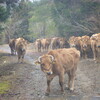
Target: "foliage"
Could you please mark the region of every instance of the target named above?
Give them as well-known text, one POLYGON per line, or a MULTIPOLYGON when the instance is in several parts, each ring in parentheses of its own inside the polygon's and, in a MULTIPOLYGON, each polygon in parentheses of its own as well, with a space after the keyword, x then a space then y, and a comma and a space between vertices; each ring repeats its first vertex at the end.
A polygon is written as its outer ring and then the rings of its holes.
POLYGON ((7 17, 8 17, 6 9, 4 7, 0 6, 0 34, 3 30, 3 28, 1 22, 2 22, 6 21, 7 17))
POLYGON ((59 0, 54 0, 54 6, 55 6, 53 10, 53 14, 56 13, 55 16, 56 14, 57 19, 55 19, 54 14, 53 16, 54 20, 57 25, 59 32, 60 35, 68 36, 69 35, 81 35, 91 33, 95 33, 100 32, 100 23, 98 21, 100 18, 100 2, 96 1, 86 0, 61 0, 57 1, 59 0))
POLYGON ((4 22, 8 16, 7 13, 6 9, 2 6, 0 6, 0 22, 4 22))
POLYGON ((30 2, 26 2, 23 0, 18 4, 20 5, 16 6, 13 10, 13 14, 12 12, 11 16, 6 24, 7 28, 6 26, 6 34, 8 34, 10 38, 11 38, 25 37, 25 38, 28 36, 25 36, 29 34, 28 28, 29 26, 28 20, 29 18, 29 14, 28 13, 30 8, 29 3, 30 2))
MULTIPOLYGON (((10 2, 6 2, 8 9, 10 6, 10 9, 13 8, 13 10, 10 10, 10 14, 9 18, 5 24, 6 27, 4 32, 8 38, 12 38, 23 37, 29 40, 29 41, 33 41, 38 38, 42 38, 58 36, 69 38, 69 36, 74 35, 79 36, 91 33, 96 33, 100 32, 100 4, 99 0, 46 0, 34 1, 33 3, 28 0, 20 0, 21 1, 16 5, 18 6, 15 6, 16 4, 19 0, 4 0, 4 1, 8 1, 10 2)), ((7 19, 4 17, 3 17, 3 18, 7 19)), ((3 22, 5 21, 3 20, 2 20, 3 22)))
POLYGON ((52 6, 52 2, 51 2, 48 0, 42 0, 37 4, 33 4, 33 8, 34 10, 30 12, 31 16, 29 20, 29 31, 33 34, 34 38, 34 39, 39 37, 43 38, 47 37, 51 37, 55 35, 57 35, 57 29, 55 25, 55 23, 52 18, 51 14, 52 14, 51 10, 52 6))
POLYGON ((4 29, 4 21, 5 23, 10 14, 10 12, 14 6, 15 4, 16 3, 20 0, 0 0, 0 35, 4 29))

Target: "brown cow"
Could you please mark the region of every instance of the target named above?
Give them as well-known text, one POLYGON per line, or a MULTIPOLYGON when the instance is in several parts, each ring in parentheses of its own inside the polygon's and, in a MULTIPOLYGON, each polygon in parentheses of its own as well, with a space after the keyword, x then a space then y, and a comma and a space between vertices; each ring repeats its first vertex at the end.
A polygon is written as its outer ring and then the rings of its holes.
POLYGON ((74 48, 72 47, 74 47, 80 51, 81 51, 81 37, 77 37, 73 36, 69 38, 69 43, 70 47, 74 48))
POLYGON ((60 42, 59 41, 60 37, 55 37, 51 39, 51 40, 50 48, 52 49, 56 49, 60 48, 60 42))
POLYGON ((69 44, 66 38, 59 38, 59 42, 60 48, 68 48, 69 46, 69 44))
POLYGON ((87 54, 90 49, 91 46, 90 37, 85 35, 86 36, 82 36, 81 39, 81 50, 82 56, 83 58, 87 58, 87 54))
POLYGON ((11 50, 11 54, 13 55, 16 54, 15 45, 16 39, 11 39, 9 43, 9 46, 11 50))
POLYGON ((52 38, 51 41, 50 48, 53 49, 64 48, 69 47, 69 43, 68 43, 66 38, 56 37, 54 38, 52 38))
POLYGON ((37 39, 34 43, 34 44, 36 51, 41 52, 41 39, 37 39))
POLYGON ((97 60, 95 61, 100 62, 100 33, 92 35, 90 39, 91 39, 91 46, 93 53, 94 60, 97 60))
POLYGON ((21 62, 22 64, 24 57, 24 56, 26 52, 27 41, 26 40, 22 38, 18 38, 17 40, 16 38, 16 46, 15 44, 17 55, 18 53, 18 62, 20 63, 21 62))
POLYGON ((80 53, 77 49, 73 48, 64 49, 66 48, 62 49, 52 50, 48 52, 48 53, 44 55, 39 57, 37 61, 35 61, 35 64, 40 64, 41 68, 42 71, 46 74, 47 80, 47 86, 46 95, 49 95, 50 91, 50 84, 52 80, 55 76, 59 76, 59 85, 60 83, 62 94, 64 91, 64 74, 67 73, 69 77, 68 86, 68 90, 69 88, 72 92, 74 89, 74 84, 75 74, 77 69, 77 65, 80 57, 80 53))
POLYGON ((46 39, 41 39, 41 47, 42 51, 48 51, 51 41, 51 39, 49 38, 44 38, 46 39))
POLYGON ((49 49, 50 44, 51 42, 51 38, 47 38, 46 41, 45 46, 45 50, 48 51, 49 49))
POLYGON ((41 39, 41 47, 42 51, 45 51, 46 39, 41 39))
POLYGON ((69 39, 69 43, 70 47, 75 47, 76 46, 75 41, 76 37, 75 36, 71 36, 69 39))

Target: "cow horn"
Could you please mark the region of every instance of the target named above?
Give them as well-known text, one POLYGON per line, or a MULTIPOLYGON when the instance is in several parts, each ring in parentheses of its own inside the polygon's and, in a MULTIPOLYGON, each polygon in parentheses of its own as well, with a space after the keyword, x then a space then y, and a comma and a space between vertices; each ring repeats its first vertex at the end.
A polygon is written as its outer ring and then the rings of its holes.
POLYGON ((41 62, 41 60, 42 56, 41 55, 38 59, 39 62, 41 62))
POLYGON ((54 57, 52 55, 48 55, 51 57, 52 61, 54 61, 54 57))

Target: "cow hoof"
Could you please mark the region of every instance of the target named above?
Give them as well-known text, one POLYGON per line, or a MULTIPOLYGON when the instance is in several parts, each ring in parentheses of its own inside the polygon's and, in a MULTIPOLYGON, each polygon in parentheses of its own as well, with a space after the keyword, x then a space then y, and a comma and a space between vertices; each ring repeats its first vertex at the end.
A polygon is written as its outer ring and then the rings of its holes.
POLYGON ((49 93, 45 93, 45 96, 49 96, 49 93))
POLYGON ((71 94, 72 93, 74 92, 74 89, 69 89, 71 94))
POLYGON ((70 90, 69 87, 65 87, 65 90, 70 90))

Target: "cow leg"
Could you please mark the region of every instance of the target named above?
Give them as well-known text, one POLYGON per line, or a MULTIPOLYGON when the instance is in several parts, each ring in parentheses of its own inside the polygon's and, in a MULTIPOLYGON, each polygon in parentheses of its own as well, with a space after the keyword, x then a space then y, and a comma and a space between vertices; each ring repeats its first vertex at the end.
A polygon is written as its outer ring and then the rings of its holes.
POLYGON ((61 88, 61 92, 64 93, 64 74, 60 74, 62 75, 59 75, 59 83, 61 88))
POLYGON ((84 57, 84 51, 82 50, 81 54, 82 52, 82 60, 84 57))
POLYGON ((24 60, 24 56, 26 52, 23 52, 22 57, 22 64, 24 60))
POLYGON ((19 54, 18 56, 18 63, 20 63, 20 58, 21 58, 19 54))
POLYGON ((69 76, 70 80, 70 84, 69 82, 70 86, 70 91, 74 91, 74 84, 75 76, 76 68, 70 71, 70 78, 69 76))
POLYGON ((84 58, 87 59, 87 52, 85 50, 85 53, 84 58))
POLYGON ((13 55, 13 52, 11 48, 11 55, 13 55))
POLYGON ((69 78, 68 81, 68 87, 66 84, 66 89, 68 89, 69 91, 70 87, 70 72, 71 71, 67 72, 69 78))
POLYGON ((87 56, 85 51, 82 51, 82 58, 84 59, 88 58, 85 56, 87 56))
POLYGON ((96 62, 99 63, 100 61, 100 51, 98 49, 96 53, 97 53, 96 60, 96 62))
POLYGON ((41 52, 41 50, 38 46, 38 52, 41 52))
POLYGON ((47 89, 45 94, 46 96, 49 95, 50 91, 50 84, 53 79, 55 76, 56 75, 48 75, 46 76, 47 78, 47 89))
POLYGON ((93 46, 92 50, 93 52, 93 57, 95 61, 96 59, 96 50, 93 46))
POLYGON ((94 56, 94 60, 96 60, 96 52, 94 50, 93 54, 94 56))
POLYGON ((75 77, 76 76, 72 75, 70 81, 70 91, 74 91, 74 81, 75 77))
POLYGON ((16 54, 16 49, 15 51, 15 56, 16 54))
POLYGON ((21 61, 22 59, 21 63, 23 63, 24 57, 24 55, 22 55, 21 59, 22 57, 21 61))

